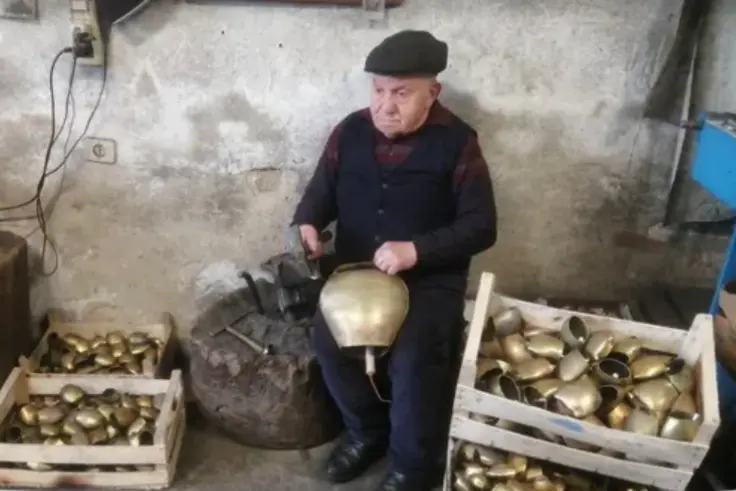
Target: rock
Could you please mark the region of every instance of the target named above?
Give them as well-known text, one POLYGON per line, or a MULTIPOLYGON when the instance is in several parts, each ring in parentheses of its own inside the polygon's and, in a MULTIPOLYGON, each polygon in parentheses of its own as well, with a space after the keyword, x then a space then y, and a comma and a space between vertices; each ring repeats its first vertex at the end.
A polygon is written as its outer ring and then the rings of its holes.
POLYGON ((190 334, 190 363, 192 392, 203 417, 236 441, 249 446, 273 449, 306 449, 326 443, 336 437, 342 429, 341 417, 325 387, 311 347, 309 320, 291 322, 267 317, 258 313, 242 292, 238 291, 223 297, 198 318, 190 334), (246 313, 251 313, 232 327, 259 343, 273 345, 274 355, 260 355, 226 331, 214 336, 210 334, 246 313))

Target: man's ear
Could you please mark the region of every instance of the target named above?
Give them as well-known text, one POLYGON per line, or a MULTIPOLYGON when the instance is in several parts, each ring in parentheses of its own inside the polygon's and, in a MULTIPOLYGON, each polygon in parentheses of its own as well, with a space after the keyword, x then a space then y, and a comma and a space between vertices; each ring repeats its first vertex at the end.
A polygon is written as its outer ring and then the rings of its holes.
POLYGON ((430 92, 434 100, 437 100, 443 88, 441 83, 437 82, 432 85, 432 86, 430 90, 432 92, 430 92))

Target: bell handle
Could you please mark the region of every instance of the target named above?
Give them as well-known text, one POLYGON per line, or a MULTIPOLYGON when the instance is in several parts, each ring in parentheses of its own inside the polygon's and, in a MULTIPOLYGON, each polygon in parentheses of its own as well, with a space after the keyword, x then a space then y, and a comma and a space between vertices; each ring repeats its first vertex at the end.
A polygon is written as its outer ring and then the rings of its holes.
POLYGON ((364 261, 362 262, 347 263, 337 267, 333 270, 333 274, 336 274, 354 270, 373 269, 377 269, 373 263, 369 261, 364 261))

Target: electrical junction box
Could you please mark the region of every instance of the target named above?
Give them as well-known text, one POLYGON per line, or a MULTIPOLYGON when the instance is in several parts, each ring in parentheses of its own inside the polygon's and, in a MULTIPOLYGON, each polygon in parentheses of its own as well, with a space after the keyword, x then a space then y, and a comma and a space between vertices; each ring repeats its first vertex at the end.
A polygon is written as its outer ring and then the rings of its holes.
POLYGON ((80 39, 88 39, 91 43, 92 49, 88 56, 78 56, 77 61, 80 65, 95 66, 103 66, 105 62, 105 51, 98 19, 97 4, 96 0, 70 0, 71 14, 71 19, 73 26, 72 35, 73 46, 78 46, 80 39))

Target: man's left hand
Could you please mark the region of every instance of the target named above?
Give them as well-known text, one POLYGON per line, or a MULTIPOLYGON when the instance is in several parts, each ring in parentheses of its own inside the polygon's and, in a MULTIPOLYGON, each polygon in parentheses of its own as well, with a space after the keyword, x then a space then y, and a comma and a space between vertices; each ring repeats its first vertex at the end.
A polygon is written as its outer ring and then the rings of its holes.
POLYGON ((417 253, 415 245, 411 242, 386 242, 378 249, 374 255, 373 262, 377 268, 386 273, 392 275, 410 269, 415 266, 417 259, 417 253))

